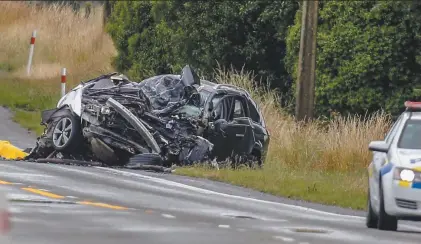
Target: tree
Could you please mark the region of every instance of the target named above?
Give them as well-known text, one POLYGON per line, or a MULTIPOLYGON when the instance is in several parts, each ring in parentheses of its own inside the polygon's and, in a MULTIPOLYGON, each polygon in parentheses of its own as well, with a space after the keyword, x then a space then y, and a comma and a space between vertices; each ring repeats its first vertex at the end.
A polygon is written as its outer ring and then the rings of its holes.
POLYGON ((187 63, 192 65, 198 69, 200 73, 210 78, 214 68, 219 64, 226 67, 232 66, 236 69, 244 68, 255 72, 259 79, 268 80, 274 88, 280 88, 284 93, 288 93, 291 82, 285 68, 284 59, 286 52, 285 38, 288 28, 293 22, 294 16, 298 6, 298 2, 288 0, 270 1, 194 1, 177 0, 171 1, 143 2, 139 3, 129 2, 117 2, 111 16, 108 29, 119 51, 119 55, 116 60, 117 67, 122 71, 126 71, 140 79, 146 77, 152 73, 177 72, 187 63))
MULTIPOLYGON (((400 112, 405 100, 415 98, 414 87, 420 80, 421 65, 420 60, 420 3, 416 2, 390 1, 350 1, 346 2, 334 1, 325 1, 320 11, 318 35, 316 94, 316 108, 320 114, 328 114, 332 111, 343 113, 361 113, 372 112, 382 109, 395 114, 400 112)), ((299 36, 299 24, 297 20, 295 25, 289 29, 287 44, 288 53, 286 59, 291 76, 295 76, 295 68, 298 51, 295 41, 299 36)), ((298 12, 297 18, 302 13, 298 12)))

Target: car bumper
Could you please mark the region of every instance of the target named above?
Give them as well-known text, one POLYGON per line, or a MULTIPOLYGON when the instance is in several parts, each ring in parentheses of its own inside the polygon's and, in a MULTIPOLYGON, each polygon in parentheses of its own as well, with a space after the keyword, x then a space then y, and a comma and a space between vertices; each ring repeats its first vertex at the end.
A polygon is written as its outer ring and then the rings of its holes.
POLYGON ((395 180, 391 177, 386 177, 390 179, 383 179, 383 192, 384 196, 385 210, 389 215, 396 216, 403 219, 408 219, 421 220, 421 183, 413 183, 395 180))

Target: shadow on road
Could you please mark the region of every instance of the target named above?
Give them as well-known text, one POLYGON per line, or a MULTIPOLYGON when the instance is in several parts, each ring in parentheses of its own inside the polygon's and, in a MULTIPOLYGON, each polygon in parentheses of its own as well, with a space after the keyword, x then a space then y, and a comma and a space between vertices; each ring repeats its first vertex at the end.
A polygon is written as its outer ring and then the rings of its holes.
POLYGON ((421 231, 406 230, 398 230, 397 232, 401 233, 414 234, 421 234, 421 231))

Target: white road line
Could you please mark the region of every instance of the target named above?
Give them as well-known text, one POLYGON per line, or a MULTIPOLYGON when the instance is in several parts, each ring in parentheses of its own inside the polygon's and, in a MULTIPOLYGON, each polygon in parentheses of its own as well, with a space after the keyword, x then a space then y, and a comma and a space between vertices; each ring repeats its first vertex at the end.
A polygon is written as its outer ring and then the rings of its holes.
POLYGON ((66 196, 66 198, 75 199, 79 198, 78 197, 72 196, 66 196))
POLYGON ((274 239, 281 240, 285 242, 292 242, 295 240, 292 238, 280 236, 273 236, 274 239))
POLYGON ((226 229, 230 228, 230 225, 218 225, 219 228, 225 228, 226 229))
POLYGON ((361 220, 365 219, 364 217, 349 215, 333 213, 314 209, 305 207, 269 201, 252 198, 239 196, 223 193, 213 191, 192 186, 191 186, 176 182, 159 178, 134 173, 110 168, 96 167, 97 168, 102 169, 106 171, 114 172, 129 176, 135 176, 143 179, 152 181, 158 183, 182 188, 194 191, 205 194, 210 194, 244 200, 257 202, 260 203, 270 204, 299 210, 303 211, 307 211, 315 213, 333 216, 338 217, 345 217, 357 219, 361 220))
POLYGON ((172 219, 177 218, 175 216, 168 214, 162 214, 160 215, 166 218, 172 219))
MULTIPOLYGON (((213 191, 192 186, 187 185, 180 183, 168 180, 140 174, 109 168, 94 166, 96 168, 101 169, 112 172, 120 173, 121 175, 134 176, 147 180, 158 183, 165 184, 165 185, 178 187, 205 194, 211 194, 243 200, 251 201, 261 203, 270 204, 283 207, 287 207, 293 209, 315 213, 325 215, 343 218, 350 218, 358 220, 365 220, 365 217, 350 215, 334 213, 323 211, 305 207, 275 202, 246 197, 239 196, 223 193, 213 191)), ((400 225, 403 227, 417 231, 421 231, 421 229, 413 226, 405 225, 400 225)))
POLYGON ((9 207, 9 211, 12 213, 22 213, 23 212, 21 208, 17 207, 9 207))

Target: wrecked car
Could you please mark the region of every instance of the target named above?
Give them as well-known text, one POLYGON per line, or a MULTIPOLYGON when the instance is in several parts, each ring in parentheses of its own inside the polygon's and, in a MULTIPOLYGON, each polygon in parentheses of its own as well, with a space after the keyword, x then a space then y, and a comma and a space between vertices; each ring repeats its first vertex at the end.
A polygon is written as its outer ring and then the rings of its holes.
POLYGON ((32 159, 53 158, 101 162, 111 166, 158 165, 168 167, 172 165, 189 165, 199 162, 217 162, 227 160, 238 162, 256 162, 260 165, 264 162, 269 142, 269 134, 265 125, 264 119, 257 106, 247 91, 231 85, 217 84, 205 80, 201 80, 190 66, 185 66, 180 75, 168 74, 151 77, 140 82, 133 82, 123 75, 113 72, 81 83, 60 99, 56 108, 42 112, 41 124, 46 127, 42 136, 38 138, 37 144, 31 151, 28 157, 32 159))

